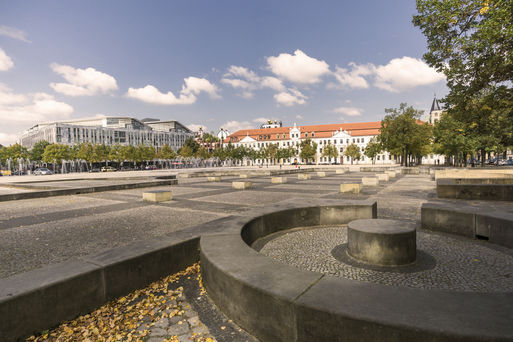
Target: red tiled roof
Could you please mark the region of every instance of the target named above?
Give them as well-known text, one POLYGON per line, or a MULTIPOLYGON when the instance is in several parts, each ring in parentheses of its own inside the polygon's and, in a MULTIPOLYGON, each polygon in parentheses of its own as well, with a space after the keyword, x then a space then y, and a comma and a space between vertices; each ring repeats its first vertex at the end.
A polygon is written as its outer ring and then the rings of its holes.
MULTIPOLYGON (((381 121, 375 122, 353 123, 328 124, 320 125, 297 126, 302 135, 301 138, 304 138, 304 133, 308 133, 308 137, 311 138, 311 132, 315 133, 313 138, 325 138, 332 137, 333 133, 341 129, 347 131, 352 136, 359 136, 378 135, 381 125, 381 121)), ((235 142, 237 142, 248 136, 256 140, 274 141, 279 140, 289 140, 289 131, 295 127, 290 126, 288 127, 252 129, 246 129, 237 131, 226 138, 224 142, 228 143, 231 138, 237 138, 235 142), (270 135, 270 138, 264 139, 258 139, 262 135, 270 135), (278 133, 280 137, 276 137, 278 133), (285 138, 283 138, 283 134, 285 134, 285 138)))

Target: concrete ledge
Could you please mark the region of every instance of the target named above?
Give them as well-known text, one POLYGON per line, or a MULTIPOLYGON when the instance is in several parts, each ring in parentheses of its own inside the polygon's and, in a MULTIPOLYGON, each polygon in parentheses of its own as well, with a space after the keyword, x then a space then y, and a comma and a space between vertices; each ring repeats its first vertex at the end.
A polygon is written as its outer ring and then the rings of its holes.
POLYGON ((245 182, 235 181, 233 182, 232 183, 232 187, 233 189, 242 190, 248 189, 252 187, 252 182, 245 182))
POLYGON ((272 177, 271 179, 271 183, 274 184, 280 184, 287 183, 287 178, 285 177, 272 177))
POLYGON ((428 290, 389 286, 343 279, 301 270, 276 261, 258 253, 250 247, 257 239, 280 230, 305 225, 346 223, 357 218, 375 218, 376 203, 357 201, 341 203, 331 206, 277 208, 275 212, 263 210, 259 215, 251 215, 234 233, 202 236, 200 241, 202 277, 209 296, 227 316, 261 341, 469 341, 510 341, 513 334, 511 319, 513 308, 512 293, 480 293, 428 290))
POLYGON ((198 236, 180 237, 178 233, 176 237, 161 237, 157 239, 139 242, 86 257, 80 260, 70 261, 48 266, 0 280, 0 335, 2 341, 14 341, 23 340, 29 336, 55 326, 62 322, 92 311, 108 301, 131 292, 163 277, 177 272, 199 260, 198 236))
POLYGON ((172 199, 172 195, 171 191, 161 190, 155 190, 153 191, 147 191, 143 192, 143 201, 150 202, 160 202, 171 201, 172 199))
POLYGON ((307 180, 311 179, 311 176, 308 174, 298 174, 298 180, 307 180))
POLYGON ((488 208, 462 205, 453 203, 423 203, 421 209, 421 222, 422 228, 437 231, 460 235, 472 238, 477 238, 487 239, 492 243, 504 246, 509 248, 513 248, 513 213, 501 212, 488 208))
POLYGON ((376 174, 376 176, 380 182, 383 181, 389 181, 389 175, 385 173, 381 174, 376 174))
POLYGON ((469 185, 466 181, 458 181, 454 179, 437 179, 437 196, 440 198, 463 199, 468 200, 484 200, 507 201, 513 201, 513 183, 509 183, 493 184, 494 181, 490 180, 490 183, 486 184, 475 184, 471 180, 469 185))
POLYGON ((394 166, 360 166, 360 172, 381 172, 395 168, 394 166))
POLYGON ((167 185, 173 185, 178 184, 178 180, 174 179, 167 180, 160 180, 145 182, 126 184, 121 184, 89 187, 53 190, 37 191, 9 194, 0 195, 0 202, 5 201, 29 199, 72 195, 99 192, 119 190, 152 187, 167 185))
POLYGON ((401 172, 402 174, 417 175, 421 173, 420 169, 415 167, 403 167, 401 170, 401 172))
POLYGON ((208 177, 207 178, 208 182, 219 182, 221 181, 221 177, 219 176, 210 176, 208 177))
POLYGON ((317 174, 318 177, 326 177, 326 172, 322 171, 318 171, 317 174))
POLYGON ((358 183, 350 184, 352 183, 346 183, 344 184, 340 184, 340 192, 343 193, 348 193, 359 194, 362 188, 362 184, 358 183))
POLYGON ((379 179, 376 177, 362 177, 362 185, 365 186, 378 186, 379 184, 379 179))

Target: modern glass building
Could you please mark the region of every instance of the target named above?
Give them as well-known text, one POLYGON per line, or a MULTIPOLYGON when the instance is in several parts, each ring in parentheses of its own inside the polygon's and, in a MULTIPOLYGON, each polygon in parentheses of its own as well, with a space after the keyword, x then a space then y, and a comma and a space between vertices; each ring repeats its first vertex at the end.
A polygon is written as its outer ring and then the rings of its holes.
POLYGON ((43 140, 53 143, 63 144, 72 146, 76 144, 87 143, 110 145, 131 145, 135 146, 143 144, 159 148, 166 144, 175 150, 180 149, 188 137, 194 137, 194 133, 189 129, 177 121, 172 120, 164 121, 153 119, 146 119, 140 120, 129 117, 104 116, 98 117, 38 124, 23 132, 18 140, 21 145, 30 149, 36 143, 43 140))

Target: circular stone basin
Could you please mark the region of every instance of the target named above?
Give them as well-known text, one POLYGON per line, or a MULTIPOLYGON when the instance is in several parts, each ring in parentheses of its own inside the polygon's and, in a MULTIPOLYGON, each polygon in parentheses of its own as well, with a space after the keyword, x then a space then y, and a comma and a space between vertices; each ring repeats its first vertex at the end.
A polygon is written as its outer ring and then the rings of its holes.
POLYGON ((348 227, 348 254, 352 257, 360 261, 374 265, 389 266, 397 266, 410 264, 416 261, 416 232, 415 225, 398 220, 380 219, 362 219, 349 222, 348 227))

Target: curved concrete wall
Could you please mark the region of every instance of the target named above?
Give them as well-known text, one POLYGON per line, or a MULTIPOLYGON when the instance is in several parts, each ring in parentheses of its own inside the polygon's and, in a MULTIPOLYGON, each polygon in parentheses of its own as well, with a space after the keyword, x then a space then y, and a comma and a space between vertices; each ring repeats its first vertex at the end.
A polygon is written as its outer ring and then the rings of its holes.
POLYGON ((200 253, 203 281, 209 295, 227 316, 262 341, 487 341, 504 341, 513 339, 513 326, 511 322, 513 303, 511 293, 466 293, 387 286, 343 279, 301 270, 281 263, 256 252, 248 245, 268 234, 284 229, 305 225, 322 224, 323 218, 330 223, 346 223, 356 218, 375 218, 375 203, 353 202, 331 206, 280 208, 275 212, 266 212, 250 218, 234 233, 202 236, 200 242, 200 253))

